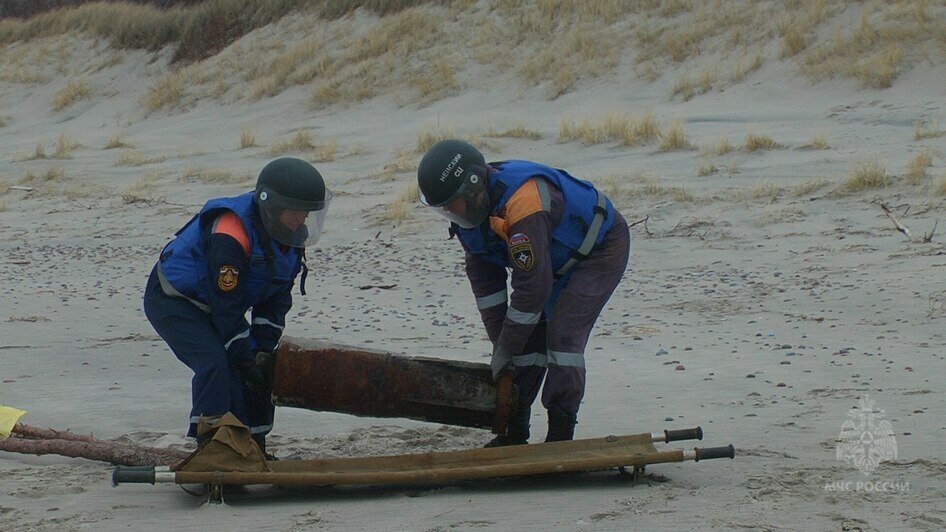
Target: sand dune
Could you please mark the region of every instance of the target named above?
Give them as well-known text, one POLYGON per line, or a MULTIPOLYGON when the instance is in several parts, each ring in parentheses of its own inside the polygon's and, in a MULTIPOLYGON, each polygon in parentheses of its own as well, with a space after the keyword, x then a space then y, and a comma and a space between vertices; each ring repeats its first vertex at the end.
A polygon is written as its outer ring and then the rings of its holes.
MULTIPOLYGON (((946 437, 944 236, 946 117, 941 39, 903 36, 903 58, 888 88, 817 55, 830 46, 833 28, 863 28, 861 3, 831 10, 806 49, 785 57, 786 36, 763 38, 783 12, 770 2, 751 12, 749 46, 728 48, 736 24, 699 41, 704 52, 672 58, 674 28, 697 27, 706 11, 692 10, 641 21, 621 17, 598 31, 554 18, 561 32, 624 43, 614 49, 594 40, 586 58, 580 45, 519 43, 505 32, 516 23, 539 36, 538 21, 525 16, 499 23, 482 2, 451 8, 425 6, 383 19, 362 10, 330 23, 299 15, 253 31, 213 57, 172 72, 172 46, 159 51, 117 50, 88 36, 61 36, 7 45, 0 56, 0 250, 0 403, 30 411, 23 422, 161 447, 188 448, 189 373, 151 329, 139 305, 146 277, 163 244, 206 199, 250 189, 261 166, 281 152, 313 160, 336 195, 319 248, 309 252, 308 296, 297 296, 286 334, 387 349, 398 353, 485 362, 488 344, 463 272, 460 248, 437 217, 414 201, 414 171, 424 145, 448 135, 477 142, 489 159, 528 158, 554 165, 601 185, 633 226, 632 263, 595 329, 587 354, 589 385, 578 423, 579 438, 703 426, 706 445, 735 444, 736 460, 651 466, 648 480, 629 484, 612 475, 439 486, 428 489, 249 490, 214 510, 174 486, 109 486, 109 464, 0 452, 0 522, 4 530, 87 529, 190 529, 204 525, 251 529, 498 530, 761 529, 871 530, 944 528, 945 465, 939 443, 946 437), (867 474, 837 455, 845 421, 863 419, 868 403, 889 421, 898 451, 867 474), (316 56, 351 53, 359 37, 442 19, 446 43, 400 48, 312 75, 316 56), (663 51, 646 49, 646 28, 662 30, 663 51), (278 65, 296 52, 306 58, 280 74, 278 65), (157 105, 178 83, 184 84, 179 98, 157 105), (899 233, 882 203, 910 233, 899 233), (483 24, 485 35, 468 30, 471 22, 483 24), (833 65, 836 76, 811 69, 833 65)), ((270 442, 277 456, 309 458, 469 448, 489 441, 487 431, 280 408, 270 442)), ((946 7, 934 2, 926 12, 931 25, 942 23, 946 7)), ((533 434, 544 436, 544 414, 535 413, 533 434)), ((876 10, 872 28, 894 20, 876 10)))

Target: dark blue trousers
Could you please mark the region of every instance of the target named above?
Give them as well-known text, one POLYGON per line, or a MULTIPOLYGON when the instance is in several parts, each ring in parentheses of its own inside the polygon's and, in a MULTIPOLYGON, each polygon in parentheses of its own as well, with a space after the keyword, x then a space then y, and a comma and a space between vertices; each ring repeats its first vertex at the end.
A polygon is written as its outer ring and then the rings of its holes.
POLYGON ((187 300, 168 296, 161 289, 156 272, 152 270, 144 294, 144 311, 150 323, 176 356, 194 372, 192 383, 192 406, 187 436, 196 437, 196 427, 200 416, 219 416, 229 411, 248 427, 256 440, 263 445, 267 433, 272 429, 274 410, 270 392, 257 393, 248 389, 240 376, 229 362, 223 340, 214 327, 209 314, 202 311, 187 300))

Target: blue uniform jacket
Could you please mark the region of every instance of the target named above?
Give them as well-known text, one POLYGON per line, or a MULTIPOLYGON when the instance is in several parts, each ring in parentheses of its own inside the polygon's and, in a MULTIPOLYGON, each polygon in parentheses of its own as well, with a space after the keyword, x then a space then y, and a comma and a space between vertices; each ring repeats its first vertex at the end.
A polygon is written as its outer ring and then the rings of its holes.
MULTIPOLYGON (((551 255, 552 271, 558 271, 573 255, 581 244, 594 217, 598 200, 598 191, 591 183, 574 177, 562 170, 529 161, 510 160, 489 165, 499 170, 488 176, 489 196, 492 203, 491 216, 499 213, 516 190, 533 177, 543 178, 561 190, 565 204, 565 210, 560 223, 552 230, 551 255)), ((468 252, 482 257, 492 263, 504 267, 511 267, 506 242, 493 232, 487 220, 481 226, 468 229, 453 227, 468 252)), ((606 216, 594 243, 599 244, 613 224, 614 210, 610 200, 605 199, 606 216)))
POLYGON ((291 306, 291 287, 302 266, 302 250, 290 247, 280 247, 265 234, 258 220, 253 200, 254 192, 249 192, 238 196, 210 200, 175 236, 162 252, 158 268, 165 294, 184 297, 209 314, 222 338, 231 362, 252 357, 254 350, 274 350, 285 324, 285 316, 291 306), (224 235, 210 235, 210 229, 213 222, 224 210, 232 211, 239 217, 250 240, 250 254, 247 258, 242 247, 231 237, 224 235), (247 322, 245 313, 252 308, 252 325, 247 322))

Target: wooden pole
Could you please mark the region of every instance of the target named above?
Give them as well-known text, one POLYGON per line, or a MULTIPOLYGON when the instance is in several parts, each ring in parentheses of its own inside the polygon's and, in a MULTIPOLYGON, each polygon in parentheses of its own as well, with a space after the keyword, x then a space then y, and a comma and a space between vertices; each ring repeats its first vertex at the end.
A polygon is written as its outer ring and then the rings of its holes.
POLYGON ((189 453, 185 451, 147 447, 131 444, 124 444, 96 438, 90 435, 81 435, 70 432, 47 429, 16 423, 10 437, 0 440, 0 451, 39 455, 54 454, 107 462, 116 465, 129 465, 142 466, 165 465, 176 463, 184 459, 189 453))

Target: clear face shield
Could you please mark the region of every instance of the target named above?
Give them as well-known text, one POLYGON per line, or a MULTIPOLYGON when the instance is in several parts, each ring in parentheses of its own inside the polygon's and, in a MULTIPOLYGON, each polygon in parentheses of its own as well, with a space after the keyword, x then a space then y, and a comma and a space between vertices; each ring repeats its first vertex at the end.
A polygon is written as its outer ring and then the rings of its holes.
POLYGON ((282 198, 277 193, 264 191, 259 194, 259 201, 261 217, 264 228, 271 237, 281 244, 293 247, 302 248, 313 245, 318 241, 321 235, 326 214, 333 195, 326 188, 324 201, 300 203, 282 198))
POLYGON ((471 228, 479 226, 489 217, 489 202, 484 179, 474 173, 469 172, 456 192, 445 201, 436 205, 431 205, 421 190, 420 195, 420 201, 448 220, 457 224, 463 228, 471 228))

